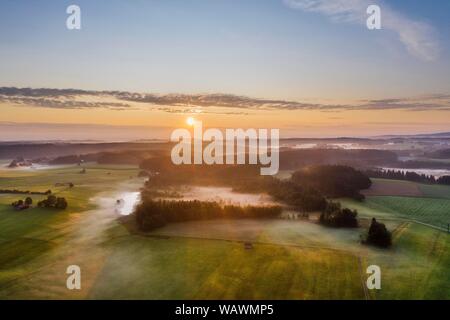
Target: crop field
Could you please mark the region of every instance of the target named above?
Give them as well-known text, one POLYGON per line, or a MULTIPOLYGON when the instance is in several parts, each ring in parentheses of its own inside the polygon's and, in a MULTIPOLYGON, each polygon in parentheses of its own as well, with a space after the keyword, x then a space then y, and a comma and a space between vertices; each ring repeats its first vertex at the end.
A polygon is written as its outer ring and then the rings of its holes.
POLYGON ((431 185, 392 180, 375 179, 374 187, 380 190, 379 186, 396 185, 403 186, 405 192, 407 188, 418 188, 422 195, 412 196, 389 195, 376 195, 379 193, 373 192, 369 189, 366 194, 366 201, 360 202, 347 199, 339 199, 345 205, 357 209, 361 217, 382 217, 388 219, 402 219, 413 220, 428 224, 445 229, 450 222, 450 187, 442 185, 431 185))
POLYGON ((405 181, 394 180, 382 179, 372 179, 372 185, 370 189, 362 191, 365 196, 381 196, 385 195, 394 196, 422 196, 423 192, 421 189, 419 184, 413 182, 405 181))
POLYGON ((441 228, 446 228, 448 223, 450 223, 450 199, 421 198, 413 197, 402 197, 378 196, 376 197, 368 197, 362 204, 352 200, 344 200, 343 203, 347 206, 358 210, 359 216, 368 218, 377 217, 388 219, 407 220, 413 220, 428 224, 441 228))
POLYGON ((394 212, 405 218, 411 219, 441 227, 450 222, 450 199, 419 198, 401 197, 372 197, 367 200, 368 206, 375 208, 379 208, 384 211, 394 212))
POLYGON ((424 196, 434 198, 439 198, 450 199, 450 186, 440 185, 427 185, 423 184, 419 186, 424 196))

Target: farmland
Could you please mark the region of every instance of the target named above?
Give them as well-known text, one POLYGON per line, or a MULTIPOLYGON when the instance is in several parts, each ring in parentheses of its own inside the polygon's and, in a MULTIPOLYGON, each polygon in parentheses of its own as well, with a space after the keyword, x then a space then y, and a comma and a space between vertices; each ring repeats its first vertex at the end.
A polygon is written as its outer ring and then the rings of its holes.
POLYGON ((386 189, 390 188, 394 185, 399 185, 397 194, 405 194, 405 196, 393 195, 382 195, 378 192, 369 190, 366 192, 367 198, 364 202, 359 202, 343 199, 344 204, 359 210, 361 216, 365 216, 369 217, 373 215, 391 219, 400 219, 413 220, 442 228, 446 228, 448 223, 450 223, 450 187, 442 185, 429 185, 410 182, 375 179, 374 186, 376 190, 381 190, 383 186, 387 186, 386 189), (410 195, 410 190, 420 190, 416 197, 410 195))
MULTIPOLYGON (((361 209, 361 229, 331 229, 303 220, 215 220, 171 224, 146 234, 132 232, 116 218, 112 205, 122 192, 138 190, 143 181, 136 178, 137 169, 129 167, 97 166, 91 165, 83 175, 76 166, 38 171, 2 171, 0 188, 13 188, 39 191, 50 189, 69 200, 69 208, 62 212, 35 208, 22 212, 16 212, 8 205, 18 195, 0 195, 0 298, 5 299, 269 299, 413 299, 421 298, 438 299, 450 297, 448 269, 450 265, 449 236, 445 233, 419 224, 403 221, 409 211, 379 197, 369 197, 366 203, 345 202, 361 209), (366 232, 367 224, 364 218, 377 217, 395 232, 393 249, 382 250, 360 244, 360 236, 366 232), (382 269, 382 290, 365 294, 363 289, 366 266, 377 263, 382 269), (82 290, 70 291, 65 286, 67 265, 78 264, 82 271, 82 290), (54 187, 55 182, 74 182, 75 188, 54 187), (245 248, 246 241, 253 244, 251 249, 245 248)), ((420 206, 420 202, 409 202, 410 197, 398 197, 406 199, 402 206, 420 206)), ((424 211, 431 216, 441 212, 437 204, 434 211, 424 211)), ((208 189, 209 194, 219 193, 208 189)))

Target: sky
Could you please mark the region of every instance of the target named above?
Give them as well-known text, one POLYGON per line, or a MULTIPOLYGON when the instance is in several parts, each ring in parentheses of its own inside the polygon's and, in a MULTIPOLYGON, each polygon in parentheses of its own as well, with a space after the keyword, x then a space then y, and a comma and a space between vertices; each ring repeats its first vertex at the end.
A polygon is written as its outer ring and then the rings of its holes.
POLYGON ((210 127, 263 127, 280 128, 282 136, 360 136, 450 131, 450 1, 302 0, 93 0, 49 1, 1 0, 0 6, 0 128, 5 139, 51 138, 56 135, 71 138, 83 124, 102 132, 106 126, 113 131, 121 130, 134 138, 164 138, 167 133, 156 128, 175 128, 183 125, 185 117, 193 114, 210 127), (382 30, 368 30, 366 25, 367 14, 365 10, 369 4, 378 4, 381 9, 382 30), (66 25, 66 7, 76 3, 81 9, 81 30, 67 30, 66 25), (70 123, 64 136, 49 128, 70 123), (23 132, 26 123, 42 129, 23 132), (56 92, 41 92, 39 88, 60 89, 56 92), (33 89, 29 90, 6 90, 12 87, 33 89), (74 94, 66 89, 76 89, 82 91, 74 94))

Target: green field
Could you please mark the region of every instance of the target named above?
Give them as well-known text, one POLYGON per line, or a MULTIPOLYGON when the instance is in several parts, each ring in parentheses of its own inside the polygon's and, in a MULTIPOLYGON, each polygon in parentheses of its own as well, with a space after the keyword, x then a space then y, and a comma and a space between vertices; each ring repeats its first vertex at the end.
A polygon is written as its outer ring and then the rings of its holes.
POLYGON ((115 250, 108 258, 104 268, 89 296, 93 298, 100 298, 203 299, 300 299, 316 298, 327 299, 364 298, 356 257, 348 254, 320 249, 316 250, 269 245, 257 245, 251 250, 246 250, 242 244, 236 242, 184 239, 170 239, 160 240, 149 238, 130 239, 114 243, 115 250), (130 261, 137 263, 128 268, 130 261))
MULTIPOLYGON (((76 166, 49 170, 20 170, 0 169, 0 189, 12 189, 36 191, 44 191, 51 189, 55 195, 66 198, 70 206, 64 211, 35 208, 20 212, 14 211, 10 204, 14 201, 24 199, 27 195, 18 195, 4 194, 0 195, 0 287, 32 274, 41 268, 44 258, 55 250, 71 236, 78 221, 82 220, 84 214, 95 208, 94 202, 90 202, 90 198, 101 192, 106 192, 114 190, 118 184, 136 180, 137 169, 128 167, 114 167, 87 165, 87 174, 80 174, 80 168, 76 166), (55 183, 66 183, 73 182, 76 186, 70 189, 66 187, 54 187, 55 183)), ((45 196, 32 195, 34 204, 45 198, 45 196)))
POLYGON ((264 221, 248 220, 231 221, 219 220, 172 224, 146 235, 132 234, 104 204, 114 202, 117 192, 125 190, 137 190, 143 181, 135 178, 137 170, 132 168, 91 166, 83 176, 77 167, 72 167, 41 171, 1 171, 0 188, 9 188, 41 190, 50 188, 70 201, 68 210, 61 212, 38 209, 16 212, 8 204, 18 196, 0 196, 0 299, 7 299, 295 299, 449 299, 450 294, 448 270, 450 266, 449 234, 415 223, 384 219, 398 216, 394 209, 379 210, 381 205, 374 202, 356 203, 364 210, 363 217, 375 216, 385 222, 390 230, 394 230, 394 246, 388 251, 360 245, 359 240, 365 229, 329 229, 307 221, 271 220, 264 221), (366 276, 365 269, 369 264, 378 264, 382 269, 382 290, 365 293, 363 287, 366 276), (66 267, 73 264, 80 265, 82 272, 82 290, 72 292, 66 288, 66 267), (72 190, 51 188, 54 183, 69 181, 76 185, 72 190), (253 243, 253 249, 244 249, 245 240, 253 243))
POLYGON ((375 292, 375 298, 380 299, 450 299, 450 275, 448 271, 450 267, 450 235, 440 231, 424 226, 412 223, 406 223, 394 232, 394 246, 392 250, 388 251, 379 250, 379 252, 368 256, 367 263, 379 265, 382 271, 382 276, 383 282, 381 290, 375 292))
MULTIPOLYGON (((415 187, 421 190, 422 196, 367 196, 365 202, 358 202, 346 199, 341 199, 344 205, 358 209, 360 216, 367 217, 376 216, 391 219, 405 219, 430 224, 437 227, 446 229, 450 221, 450 187, 441 185, 428 185, 415 183, 415 187)), ((409 185, 414 184, 409 181, 409 185)), ((382 181, 380 178, 378 181, 382 181)))
POLYGON ((438 185, 429 185, 421 184, 419 186, 424 195, 424 196, 428 197, 437 198, 441 198, 450 199, 450 186, 438 185))

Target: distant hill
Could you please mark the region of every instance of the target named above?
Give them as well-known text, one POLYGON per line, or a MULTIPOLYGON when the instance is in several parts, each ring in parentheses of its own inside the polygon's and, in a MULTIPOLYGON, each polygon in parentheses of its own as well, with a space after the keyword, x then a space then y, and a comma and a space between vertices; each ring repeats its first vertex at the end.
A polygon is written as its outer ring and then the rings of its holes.
POLYGON ((450 149, 441 149, 443 150, 438 150, 427 154, 426 153, 427 157, 434 159, 450 159, 450 149))
POLYGON ((7 143, 0 143, 0 159, 5 159, 10 160, 19 157, 27 158, 28 159, 45 157, 52 158, 65 156, 104 152, 113 152, 131 150, 166 150, 170 147, 170 143, 19 143, 15 144, 7 143))
POLYGON ((450 138, 450 132, 442 132, 440 133, 434 133, 422 134, 402 135, 390 135, 378 136, 375 138, 382 138, 386 139, 397 138, 414 138, 418 139, 423 138, 435 138, 437 139, 442 138, 446 139, 450 138))

